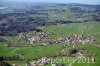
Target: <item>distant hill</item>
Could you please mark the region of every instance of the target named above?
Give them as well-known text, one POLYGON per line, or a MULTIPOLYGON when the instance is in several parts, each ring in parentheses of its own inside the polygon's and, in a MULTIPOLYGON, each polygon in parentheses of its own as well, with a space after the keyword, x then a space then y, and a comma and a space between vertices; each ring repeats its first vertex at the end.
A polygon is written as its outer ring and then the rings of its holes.
POLYGON ((28 4, 26 5, 63 5, 76 6, 85 6, 88 7, 86 6, 91 7, 95 7, 100 8, 100 5, 91 5, 85 4, 73 3, 48 3, 36 2, 38 3, 32 2, 14 2, 8 1, 10 2, 6 1, 0 1, 0 7, 9 7, 14 6, 18 6, 22 5, 20 6, 28 4))

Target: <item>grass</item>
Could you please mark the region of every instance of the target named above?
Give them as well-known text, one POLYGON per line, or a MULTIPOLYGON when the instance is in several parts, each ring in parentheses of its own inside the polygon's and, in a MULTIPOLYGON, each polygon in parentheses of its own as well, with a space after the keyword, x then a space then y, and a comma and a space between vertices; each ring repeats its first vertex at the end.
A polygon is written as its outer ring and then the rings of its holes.
POLYGON ((23 64, 26 64, 26 61, 6 61, 7 63, 12 64, 17 64, 21 66, 26 66, 23 64))
POLYGON ((57 53, 63 49, 61 46, 57 45, 48 45, 46 46, 39 46, 31 47, 27 48, 27 46, 25 49, 25 47, 16 51, 16 53, 21 54, 26 58, 31 59, 36 57, 39 58, 37 57, 42 57, 48 55, 55 55, 53 54, 57 53))
MULTIPOLYGON (((59 52, 63 49, 65 49, 60 46, 60 45, 55 44, 51 45, 42 46, 38 44, 36 46, 32 47, 6 47, 6 43, 0 43, 0 56, 10 56, 19 54, 24 56, 25 58, 26 59, 28 59, 32 60, 34 58, 38 58, 49 55, 53 55, 59 52), (17 50, 15 51, 14 52, 13 54, 12 51, 14 50, 17 50)), ((83 33, 84 35, 89 36, 87 35, 92 36, 98 34, 100 34, 100 23, 96 22, 85 22, 83 23, 73 23, 63 24, 57 25, 47 26, 41 27, 42 30, 47 33, 53 32, 55 34, 53 35, 48 35, 48 38, 55 39, 60 38, 58 37, 63 37, 68 34, 72 33, 77 34, 82 34, 82 29, 80 27, 84 26, 89 28, 87 29, 85 29, 83 33)), ((73 66, 96 66, 100 65, 100 51, 99 53, 100 48, 100 47, 99 47, 94 44, 93 45, 91 44, 87 44, 85 45, 81 45, 77 47, 79 48, 86 47, 90 54, 92 55, 96 55, 96 60, 94 64, 89 64, 85 63, 81 64, 80 62, 80 64, 74 63, 73 66)), ((6 61, 9 62, 11 64, 15 63, 20 64, 21 64, 21 65, 26 63, 26 60, 24 61, 6 61)), ((17 40, 18 38, 18 36, 4 36, 8 39, 13 40, 17 40)), ((95 39, 98 39, 95 41, 100 42, 100 38, 99 36, 95 39)), ((67 58, 69 57, 57 57, 58 59, 67 58)), ((45 65, 48 66, 50 66, 50 64, 45 65)), ((55 57, 54 59, 56 59, 55 57)))
MULTIPOLYGON (((6 43, 0 43, 0 56, 13 56, 13 55, 22 55, 25 59, 29 59, 32 60, 33 58, 40 58, 48 55, 53 55, 59 52, 63 49, 60 45, 54 44, 54 45, 46 45, 46 46, 36 45, 35 47, 6 47, 5 45, 6 45, 6 43), (17 49, 17 50, 16 49, 17 49), (14 51, 14 52, 13 51, 14 51), (12 52, 13 52, 13 53, 12 52)), ((26 62, 26 60, 25 61, 6 61, 9 62, 11 65, 13 62, 18 64, 22 64, 26 62)))
POLYGON ((12 55, 11 56, 15 54, 12 54, 12 51, 16 48, 6 47, 6 43, 0 43, 0 56, 8 56, 12 55))
MULTIPOLYGON (((78 48, 83 48, 84 47, 88 50, 89 54, 94 55, 96 60, 94 63, 87 63, 89 62, 82 63, 78 63, 78 61, 77 61, 72 65, 75 66, 81 66, 79 65, 84 66, 99 66, 100 64, 100 51, 99 53, 100 47, 96 46, 92 44, 87 44, 85 45, 79 45, 78 48)), ((81 59, 81 61, 82 61, 82 60, 81 59)))
POLYGON ((58 52, 63 49, 60 45, 55 45, 57 44, 52 45, 48 45, 44 46, 38 45, 34 47, 7 47, 6 48, 5 43, 0 43, 0 49, 1 47, 0 52, 0 56, 4 56, 5 54, 5 56, 16 55, 12 53, 13 50, 17 49, 19 50, 17 50, 13 53, 19 54, 23 54, 24 57, 25 55, 25 57, 30 59, 36 57, 40 57, 50 54, 56 54, 54 53, 58 52), (19 48, 20 49, 18 49, 18 48, 19 48), (49 49, 48 50, 48 48, 49 48, 49 49))
POLYGON ((64 36, 71 33, 78 34, 82 34, 82 33, 82 29, 80 27, 84 26, 89 28, 84 30, 83 31, 84 33, 83 34, 86 35, 90 35, 90 36, 100 33, 100 29, 99 31, 100 27, 99 28, 100 24, 100 23, 96 22, 87 22, 83 23, 75 23, 63 24, 55 26, 55 25, 50 26, 46 27, 42 27, 42 30, 45 32, 50 33, 48 32, 53 32, 56 34, 54 35, 51 36, 51 35, 47 37, 54 39, 52 38, 56 38, 64 36), (59 35, 59 33, 64 33, 61 35, 59 35))

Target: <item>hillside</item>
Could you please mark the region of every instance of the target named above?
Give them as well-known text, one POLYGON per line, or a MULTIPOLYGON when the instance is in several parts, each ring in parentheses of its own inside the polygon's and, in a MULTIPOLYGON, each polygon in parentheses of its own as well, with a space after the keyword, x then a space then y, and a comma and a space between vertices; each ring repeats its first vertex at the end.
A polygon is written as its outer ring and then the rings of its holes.
POLYGON ((76 4, 71 4, 55 3, 51 3, 31 4, 33 3, 16 4, 16 5, 12 7, 10 6, 14 4, 10 4, 2 5, 3 4, 2 2, 0 9, 0 66, 3 66, 1 65, 5 64, 4 66, 7 64, 13 66, 15 65, 20 66, 32 66, 36 65, 41 66, 96 66, 100 65, 99 60, 100 62, 100 51, 99 53, 100 47, 100 9, 99 7, 100 5, 96 5, 76 4))

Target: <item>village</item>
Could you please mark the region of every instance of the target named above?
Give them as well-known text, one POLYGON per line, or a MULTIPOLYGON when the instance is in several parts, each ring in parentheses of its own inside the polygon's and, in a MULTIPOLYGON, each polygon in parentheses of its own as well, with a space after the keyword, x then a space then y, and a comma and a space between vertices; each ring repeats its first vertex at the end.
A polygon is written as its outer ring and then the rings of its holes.
POLYGON ((19 37, 17 41, 10 41, 8 40, 7 42, 9 47, 10 46, 16 46, 14 47, 18 46, 22 47, 20 46, 26 46, 24 45, 28 46, 32 46, 39 43, 39 44, 43 45, 54 44, 60 44, 62 46, 69 46, 69 45, 74 47, 80 44, 82 44, 91 43, 95 41, 95 36, 88 36, 73 34, 69 34, 64 37, 60 37, 57 39, 50 39, 49 40, 48 35, 52 34, 51 35, 55 33, 48 33, 50 34, 43 32, 38 32, 34 31, 29 34, 31 35, 25 34, 19 34, 19 37))
POLYGON ((58 3, 32 3, 27 1, 26 3, 9 3, 10 5, 4 3, 5 5, 5 7, 1 1, 0 4, 0 66, 99 66, 100 64, 100 51, 99 53, 100 47, 100 5, 77 4, 71 3, 72 4, 58 3), (78 63, 78 61, 79 60, 83 63, 78 63))
MULTIPOLYGON (((35 45, 39 45, 38 44, 43 46, 56 44, 61 45, 63 47, 69 46, 73 47, 73 49, 69 49, 67 48, 66 50, 66 48, 62 50, 57 54, 49 56, 44 56, 41 58, 39 58, 35 60, 28 61, 24 66, 42 66, 46 64, 50 63, 51 59, 55 59, 53 58, 58 57, 60 56, 61 57, 65 56, 72 57, 76 57, 78 60, 78 56, 77 56, 73 54, 78 54, 80 58, 86 57, 93 61, 95 61, 95 56, 89 54, 87 50, 87 49, 84 48, 80 49, 76 49, 77 46, 83 44, 83 45, 88 43, 92 43, 95 42, 96 38, 95 36, 88 36, 80 34, 71 34, 71 33, 64 36, 62 37, 61 35, 64 33, 57 33, 51 32, 47 33, 42 31, 38 32, 36 31, 32 31, 30 32, 24 33, 20 33, 18 36, 17 40, 16 41, 12 40, 10 40, 2 36, 0 38, 2 42, 6 42, 8 44, 5 46, 10 47, 34 47, 35 45), (49 36, 55 35, 57 34, 61 36, 60 37, 56 39, 52 39, 47 36, 51 35, 49 36)), ((63 64, 57 64, 53 63, 50 65, 55 66, 63 66, 63 64)), ((18 58, 22 58, 23 61, 24 59, 23 55, 21 55, 19 54, 18 58)), ((20 65, 14 64, 11 66, 18 66, 20 65)), ((15 50, 11 52, 13 52, 13 53, 17 50, 15 50)), ((11 58, 13 58, 12 56, 11 58)))
MULTIPOLYGON (((7 46, 10 47, 34 47, 34 45, 39 44, 43 45, 43 46, 47 45, 58 44, 62 46, 62 47, 71 46, 74 48, 81 44, 85 44, 94 42, 95 40, 95 36, 87 36, 75 34, 69 34, 64 37, 59 37, 59 38, 55 40, 56 39, 49 39, 48 36, 49 35, 55 34, 51 32, 52 33, 40 32, 33 31, 33 32, 28 33, 24 34, 26 33, 22 34, 19 34, 18 40, 16 41, 10 41, 6 39, 6 40, 8 44, 7 46)), ((88 53, 85 48, 81 49, 65 49, 67 48, 64 49, 56 55, 54 56, 47 57, 47 56, 34 60, 30 61, 29 61, 23 66, 42 66, 46 64, 52 60, 49 59, 52 59, 58 56, 62 56, 60 57, 65 56, 69 56, 69 57, 76 53, 80 55, 79 56, 85 57, 89 57, 91 60, 91 57, 94 62, 95 60, 94 56, 88 54, 88 53)), ((63 64, 62 64, 52 64, 52 66, 60 66, 58 65, 63 66, 63 64)), ((13 64, 13 66, 18 66, 20 65, 13 64)), ((6 38, 1 37, 1 38, 5 39, 6 38)), ((77 57, 76 55, 75 57, 77 57)))

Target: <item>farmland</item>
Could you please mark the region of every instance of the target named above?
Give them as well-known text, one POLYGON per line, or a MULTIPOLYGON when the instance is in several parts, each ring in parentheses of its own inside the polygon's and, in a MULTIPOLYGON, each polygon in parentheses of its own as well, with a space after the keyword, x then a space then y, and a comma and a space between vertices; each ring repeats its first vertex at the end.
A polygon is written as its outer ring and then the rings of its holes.
POLYGON ((15 10, 15 7, 9 8, 4 8, 0 10, 0 63, 3 62, 5 62, 11 65, 16 64, 14 65, 22 66, 26 66, 30 65, 31 66, 35 64, 40 66, 42 63, 42 66, 50 66, 54 64, 54 65, 59 66, 96 66, 100 65, 100 51, 99 53, 100 47, 100 10, 98 10, 97 6, 90 5, 82 5, 62 4, 50 4, 50 3, 45 5, 41 4, 41 6, 39 5, 33 5, 29 6, 30 4, 26 5, 28 6, 21 7, 17 6, 15 10), (82 59, 79 58, 84 58, 85 56, 86 60, 84 63, 82 59), (91 58, 93 58, 93 63, 91 62, 91 58), (78 63, 79 60, 83 62, 80 63, 78 63), (42 60, 43 59, 46 61, 42 62, 42 60), (89 57, 89 62, 91 63, 88 63, 88 59, 89 57))

